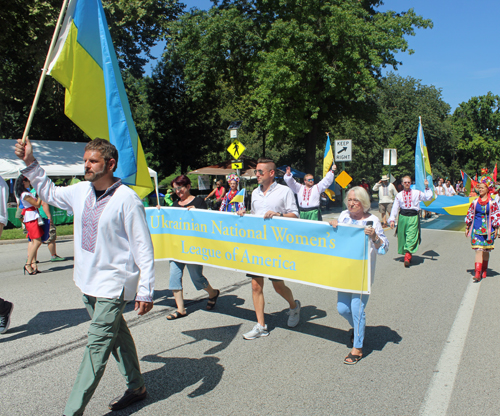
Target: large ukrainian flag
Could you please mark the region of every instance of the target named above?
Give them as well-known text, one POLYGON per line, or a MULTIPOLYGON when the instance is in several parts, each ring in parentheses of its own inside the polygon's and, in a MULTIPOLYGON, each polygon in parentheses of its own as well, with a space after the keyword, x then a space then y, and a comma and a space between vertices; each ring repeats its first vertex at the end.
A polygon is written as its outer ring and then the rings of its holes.
POLYGON ((471 202, 476 198, 474 197, 465 197, 456 195, 454 196, 445 196, 439 195, 430 204, 424 205, 424 202, 420 202, 420 208, 432 212, 439 214, 451 215, 456 216, 466 216, 471 202))
POLYGON ((141 198, 150 193, 153 189, 144 154, 132 117, 128 101, 101 1, 97 0, 70 0, 63 25, 54 50, 50 58, 48 73, 66 88, 65 103, 65 114, 92 139, 98 137, 108 140, 117 147, 119 154, 118 166, 115 175, 121 178, 124 183, 131 186, 141 198))

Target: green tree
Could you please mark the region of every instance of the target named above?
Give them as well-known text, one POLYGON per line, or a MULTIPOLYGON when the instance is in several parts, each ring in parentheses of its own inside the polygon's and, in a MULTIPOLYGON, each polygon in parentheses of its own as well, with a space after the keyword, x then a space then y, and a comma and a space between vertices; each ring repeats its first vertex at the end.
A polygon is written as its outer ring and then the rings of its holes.
POLYGON ((353 162, 348 164, 348 172, 357 184, 363 176, 372 183, 379 180, 381 174, 388 174, 388 166, 383 166, 383 148, 396 148, 398 155, 398 164, 391 167, 391 174, 397 177, 407 174, 414 175, 414 155, 419 119, 421 115, 423 128, 433 173, 442 176, 449 176, 448 168, 451 164, 454 156, 453 141, 449 119, 449 105, 443 101, 440 90, 432 86, 422 85, 419 80, 409 77, 405 78, 390 72, 382 81, 373 97, 373 114, 366 120, 361 120, 357 117, 345 117, 331 129, 335 137, 353 140, 353 162))
POLYGON ((489 94, 477 97, 473 97, 467 102, 462 102, 455 110, 451 118, 452 119, 453 131, 457 146, 458 156, 458 163, 465 171, 472 175, 479 172, 484 167, 491 168, 500 158, 500 96, 487 92, 489 94))
MULTIPOLYGON (((4 0, 0 9, 0 24, 2 28, 0 35, 0 114, 0 138, 18 138, 22 133, 28 116, 57 19, 62 4, 62 0, 4 0)), ((126 69, 137 79, 143 75, 143 66, 150 54, 150 48, 166 35, 168 22, 176 17, 185 5, 174 0, 144 0, 132 2, 128 0, 104 0, 103 4, 121 68, 126 69)), ((73 139, 83 134, 63 115, 64 91, 54 80, 47 78, 34 120, 31 134, 35 137, 47 139, 64 140, 73 139)))
POLYGON ((328 124, 334 124, 342 115, 355 114, 358 109, 376 89, 382 67, 389 65, 396 67, 399 63, 394 56, 395 51, 407 51, 408 45, 404 35, 414 35, 414 28, 425 28, 431 26, 431 21, 416 15, 412 9, 402 13, 378 12, 379 0, 350 1, 293 0, 289 1, 234 0, 226 1, 206 12, 194 11, 185 15, 173 24, 168 44, 185 64, 184 72, 189 94, 196 100, 219 89, 222 84, 229 85, 235 95, 225 103, 241 109, 246 104, 245 120, 251 125, 259 125, 259 135, 264 135, 271 145, 280 146, 284 143, 300 144, 305 150, 305 169, 315 171, 318 142, 328 124))

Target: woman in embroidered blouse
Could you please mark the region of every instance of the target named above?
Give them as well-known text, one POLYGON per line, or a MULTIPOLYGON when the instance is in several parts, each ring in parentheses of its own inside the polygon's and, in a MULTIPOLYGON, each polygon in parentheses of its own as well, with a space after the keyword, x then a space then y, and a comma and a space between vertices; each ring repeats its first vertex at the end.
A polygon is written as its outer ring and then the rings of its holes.
POLYGON ((482 176, 478 182, 476 189, 480 196, 471 203, 465 220, 466 224, 466 236, 471 238, 471 246, 475 253, 475 274, 473 280, 475 282, 480 282, 486 275, 490 253, 494 248, 494 240, 497 236, 500 223, 500 214, 498 204, 490 198, 490 194, 493 190, 494 185, 492 179, 488 176, 482 176))
POLYGON ((33 275, 39 273, 36 263, 36 254, 42 243, 41 238, 43 235, 43 230, 38 223, 38 219, 40 216, 38 209, 41 205, 41 201, 40 198, 34 198, 29 190, 30 182, 27 178, 22 175, 20 175, 16 181, 15 186, 15 194, 23 208, 23 221, 29 237, 31 241, 28 244, 28 258, 26 263, 23 267, 24 274, 33 275))
POLYGON ((237 212, 244 209, 244 203, 237 203, 239 202, 232 203, 229 202, 235 197, 238 192, 237 187, 240 179, 236 174, 232 174, 228 176, 227 180, 230 186, 230 189, 227 194, 223 197, 219 211, 232 212, 237 212))
MULTIPOLYGON (((184 304, 182 279, 184 267, 187 266, 192 282, 197 290, 205 290, 209 297, 206 308, 208 310, 212 310, 215 306, 220 294, 220 290, 214 289, 210 284, 203 274, 203 266, 196 264, 186 264, 172 260, 170 262, 170 273, 169 288, 173 293, 177 308, 175 312, 167 316, 167 320, 174 320, 186 316, 187 312, 184 304)), ((207 205, 203 198, 191 195, 190 191, 191 187, 191 180, 185 175, 180 175, 173 180, 171 184, 179 199, 173 203, 173 207, 177 208, 198 209, 207 209, 207 205)))
MULTIPOLYGON (((388 251, 389 245, 389 241, 385 235, 379 219, 374 215, 369 213, 370 205, 370 197, 364 188, 358 186, 351 189, 348 193, 345 202, 348 209, 342 212, 338 219, 330 220, 330 225, 335 228, 340 224, 351 224, 365 226, 365 234, 370 238, 370 265, 372 281, 374 277, 376 258, 377 253, 384 254, 388 251)), ((364 338, 365 326, 365 308, 369 295, 365 294, 338 292, 338 301, 337 306, 338 312, 351 324, 350 337, 352 345, 352 350, 344 360, 344 363, 350 365, 356 364, 362 357, 362 350, 364 338)))

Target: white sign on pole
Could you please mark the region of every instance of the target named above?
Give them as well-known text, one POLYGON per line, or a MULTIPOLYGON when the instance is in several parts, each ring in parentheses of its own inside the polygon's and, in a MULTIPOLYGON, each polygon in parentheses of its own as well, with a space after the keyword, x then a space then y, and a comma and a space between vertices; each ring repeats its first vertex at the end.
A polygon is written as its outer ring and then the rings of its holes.
POLYGON ((232 129, 231 131, 230 129, 230 138, 237 138, 237 131, 236 129, 232 129))
POLYGON ((350 140, 335 140, 335 148, 334 153, 335 151, 334 158, 335 162, 348 162, 352 161, 352 141, 350 140))
POLYGON ((386 148, 385 150, 384 148, 383 161, 383 165, 389 165, 393 166, 397 165, 397 149, 390 149, 386 148), (389 161, 390 158, 390 163, 389 161))

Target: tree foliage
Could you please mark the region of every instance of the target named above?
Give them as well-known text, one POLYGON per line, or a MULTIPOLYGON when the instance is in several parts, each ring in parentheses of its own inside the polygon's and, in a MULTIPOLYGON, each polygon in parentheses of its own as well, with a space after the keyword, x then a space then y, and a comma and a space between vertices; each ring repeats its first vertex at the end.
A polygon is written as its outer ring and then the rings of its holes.
POLYGON ((413 35, 415 28, 429 27, 432 22, 416 15, 412 9, 403 13, 376 11, 379 0, 349 1, 332 0, 328 1, 312 0, 291 1, 275 0, 226 0, 208 12, 194 11, 185 15, 173 24, 167 47, 174 50, 184 64, 184 72, 189 94, 195 99, 202 99, 208 93, 219 90, 222 84, 229 86, 234 95, 227 104, 244 110, 245 120, 252 125, 260 125, 260 135, 265 135, 271 144, 281 145, 288 142, 300 142, 305 149, 305 166, 312 172, 316 164, 317 139, 328 123, 332 124, 342 115, 355 114, 375 90, 383 67, 389 65, 396 67, 399 63, 393 54, 397 51, 407 51, 408 44, 403 35, 413 35))
POLYGON ((383 166, 383 148, 396 148, 398 153, 397 165, 391 167, 391 173, 396 177, 414 173, 414 155, 419 119, 421 118, 433 173, 442 176, 449 176, 447 168, 453 161, 453 141, 448 116, 450 109, 449 105, 443 101, 440 90, 432 86, 422 85, 419 80, 410 77, 404 78, 390 72, 383 80, 372 97, 373 101, 374 114, 369 121, 360 120, 351 116, 343 119, 331 129, 334 139, 351 139, 353 143, 353 162, 348 164, 348 172, 353 175, 356 182, 365 176, 370 182, 378 181, 381 173, 388 174, 388 166, 383 166))
MULTIPOLYGON (((4 0, 0 9, 0 24, 2 28, 0 35, 0 85, 0 138, 15 138, 21 135, 28 116, 62 3, 62 0, 4 0)), ((136 78, 142 77, 144 65, 152 47, 166 35, 168 21, 176 18, 184 6, 174 0, 104 0, 103 4, 121 68, 128 71, 136 78)), ((47 77, 33 125, 32 135, 39 138, 62 140, 79 138, 83 134, 63 115, 64 89, 56 82, 47 77)))
POLYGON ((467 102, 462 102, 455 110, 451 118, 453 125, 453 130, 457 146, 458 157, 459 165, 463 167, 469 174, 474 174, 480 172, 481 168, 493 166, 500 158, 500 97, 489 92, 486 96, 473 97, 467 102))

